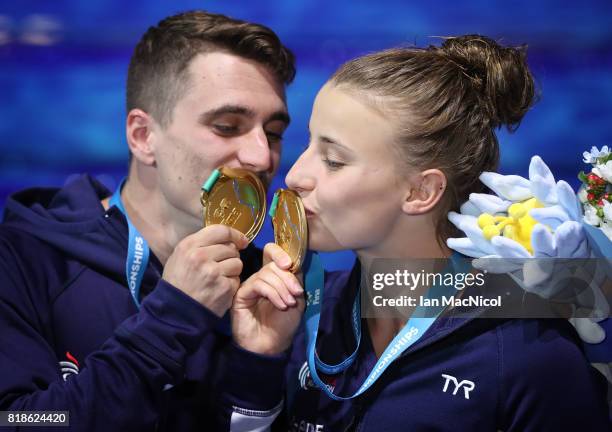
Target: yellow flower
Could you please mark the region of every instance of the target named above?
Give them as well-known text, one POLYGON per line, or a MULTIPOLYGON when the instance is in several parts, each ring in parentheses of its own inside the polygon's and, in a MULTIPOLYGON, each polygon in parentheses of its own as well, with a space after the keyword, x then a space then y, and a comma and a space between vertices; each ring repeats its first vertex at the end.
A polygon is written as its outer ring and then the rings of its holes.
POLYGON ((535 198, 532 198, 510 205, 507 212, 508 216, 499 215, 495 216, 488 213, 483 213, 478 216, 478 226, 482 229, 485 239, 490 241, 493 237, 502 235, 519 243, 533 255, 533 246, 531 243, 531 234, 534 227, 538 222, 529 214, 529 210, 536 208, 542 208, 545 206, 535 198))

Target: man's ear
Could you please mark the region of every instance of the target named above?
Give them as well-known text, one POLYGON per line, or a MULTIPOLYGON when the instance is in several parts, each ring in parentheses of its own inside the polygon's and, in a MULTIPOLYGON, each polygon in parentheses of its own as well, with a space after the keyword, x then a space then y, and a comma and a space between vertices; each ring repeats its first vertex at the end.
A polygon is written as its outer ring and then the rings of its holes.
POLYGON ((146 165, 154 165, 155 161, 155 156, 152 141, 154 134, 153 128, 155 123, 154 119, 147 113, 140 109, 133 109, 127 114, 126 125, 126 137, 130 151, 135 159, 146 165))
POLYGON ((446 189, 447 182, 445 174, 440 169, 428 169, 414 176, 410 181, 411 186, 404 200, 402 209, 405 213, 413 215, 425 214, 433 209, 443 196, 446 189))

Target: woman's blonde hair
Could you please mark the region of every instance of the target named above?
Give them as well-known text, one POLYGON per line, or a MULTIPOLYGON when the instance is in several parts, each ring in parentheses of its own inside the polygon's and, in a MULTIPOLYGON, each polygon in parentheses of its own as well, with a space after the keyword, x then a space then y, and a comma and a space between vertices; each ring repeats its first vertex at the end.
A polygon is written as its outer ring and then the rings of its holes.
POLYGON ((457 234, 454 227, 447 219, 448 211, 455 210, 468 199, 470 193, 483 191, 478 178, 482 171, 497 170, 499 150, 495 129, 505 125, 512 133, 519 125, 521 120, 534 101, 535 91, 534 80, 526 62, 526 47, 503 47, 491 39, 480 35, 466 35, 446 39, 440 47, 391 49, 363 56, 345 63, 331 78, 331 84, 364 97, 388 114, 397 124, 396 143, 404 161, 410 166, 421 169, 438 168, 446 175, 448 184, 442 200, 438 207, 439 217, 435 224, 438 240, 442 245, 447 238, 457 234))

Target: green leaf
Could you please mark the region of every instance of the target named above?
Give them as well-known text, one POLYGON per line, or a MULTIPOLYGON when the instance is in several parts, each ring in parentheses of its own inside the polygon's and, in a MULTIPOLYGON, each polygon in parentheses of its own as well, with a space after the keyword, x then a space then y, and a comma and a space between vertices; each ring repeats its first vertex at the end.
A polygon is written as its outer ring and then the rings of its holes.
POLYGON ((599 158, 598 157, 598 162, 599 164, 603 164, 607 163, 607 162, 612 160, 612 152, 607 154, 606 155, 599 158))

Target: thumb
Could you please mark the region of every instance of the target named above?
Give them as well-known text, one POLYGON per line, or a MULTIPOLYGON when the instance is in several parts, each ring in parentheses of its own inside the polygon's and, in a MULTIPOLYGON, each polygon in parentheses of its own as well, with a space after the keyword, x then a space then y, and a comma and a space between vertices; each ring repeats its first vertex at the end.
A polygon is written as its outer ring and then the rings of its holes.
POLYGON ((292 261, 290 257, 281 247, 274 243, 269 243, 265 245, 263 253, 263 264, 264 266, 273 261, 279 268, 283 270, 287 270, 291 265, 292 261))

